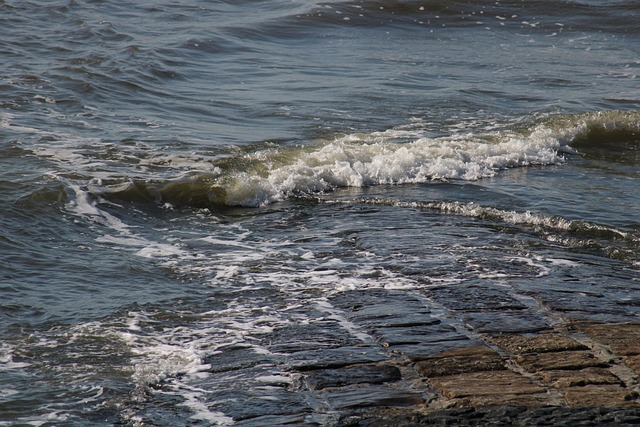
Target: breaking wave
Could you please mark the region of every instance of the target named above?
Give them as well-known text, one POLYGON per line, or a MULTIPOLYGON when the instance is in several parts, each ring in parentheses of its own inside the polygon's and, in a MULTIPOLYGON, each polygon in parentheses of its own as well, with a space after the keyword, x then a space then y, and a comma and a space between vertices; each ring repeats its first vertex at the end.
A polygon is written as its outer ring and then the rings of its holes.
POLYGON ((429 129, 408 130, 400 128, 366 134, 351 134, 298 146, 280 146, 273 144, 249 152, 211 161, 209 169, 188 171, 177 179, 133 179, 113 185, 100 185, 100 180, 92 186, 91 192, 106 197, 138 199, 179 206, 208 207, 220 205, 233 206, 260 206, 298 196, 315 195, 344 187, 359 187, 394 184, 425 183, 434 181, 461 180, 472 181, 494 176, 504 169, 537 165, 550 165, 563 163, 567 154, 588 154, 612 145, 623 145, 626 151, 637 153, 640 122, 640 113, 611 111, 568 116, 547 117, 530 126, 519 129, 477 133, 473 132, 436 137, 428 136, 429 129))

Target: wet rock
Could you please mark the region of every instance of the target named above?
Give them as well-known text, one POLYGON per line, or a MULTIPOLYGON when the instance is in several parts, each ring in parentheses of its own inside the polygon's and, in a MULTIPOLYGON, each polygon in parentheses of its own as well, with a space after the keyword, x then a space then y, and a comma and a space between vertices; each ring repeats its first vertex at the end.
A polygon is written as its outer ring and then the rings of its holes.
POLYGON ((381 362, 388 358, 380 348, 369 346, 348 346, 346 347, 316 350, 299 352, 288 355, 284 363, 284 368, 289 370, 308 371, 321 369, 340 368, 352 365, 381 362))
POLYGON ((490 335, 500 335, 506 333, 532 333, 550 329, 549 325, 544 318, 534 313, 528 311, 518 310, 505 310, 498 312, 489 312, 465 313, 461 316, 463 321, 472 328, 475 332, 490 335))
POLYGON ((414 368, 422 377, 433 377, 483 371, 505 370, 503 358, 496 352, 487 347, 481 347, 475 347, 459 349, 448 351, 426 359, 415 364, 414 368))
POLYGON ((440 324, 440 320, 433 317, 423 301, 417 298, 409 296, 403 292, 380 289, 349 291, 337 294, 330 299, 331 304, 345 310, 345 315, 352 322, 366 329, 374 329, 382 327, 409 327, 440 324))
POLYGON ((209 356, 204 359, 204 363, 210 365, 209 371, 216 373, 250 368, 259 364, 270 362, 268 356, 257 352, 253 347, 238 345, 233 345, 224 348, 218 353, 209 356))
POLYGON ((229 388, 207 393, 208 410, 222 412, 231 417, 237 422, 245 420, 254 420, 267 414, 273 419, 281 418, 287 420, 297 417, 301 414, 311 413, 312 409, 300 393, 284 388, 270 388, 268 397, 263 390, 243 390, 228 383, 229 388))
POLYGON ((491 337, 491 340, 499 346, 515 354, 539 353, 576 350, 586 350, 587 347, 571 338, 554 332, 547 332, 529 336, 511 334, 491 337))
POLYGON ((399 368, 395 366, 385 365, 380 366, 374 365, 360 365, 337 369, 331 369, 316 371, 306 377, 306 383, 308 387, 313 390, 319 390, 331 387, 343 387, 356 384, 368 383, 369 384, 379 384, 397 381, 401 378, 401 373, 399 368))
POLYGON ((563 397, 567 405, 571 407, 640 407, 639 394, 635 391, 631 391, 619 386, 607 385, 590 385, 583 387, 573 387, 562 390, 563 397))
POLYGON ((554 370, 541 373, 541 377, 543 382, 557 388, 563 388, 590 385, 622 385, 622 381, 607 369, 599 368, 587 368, 580 370, 554 370))
POLYGON ((535 297, 540 303, 544 307, 549 310, 559 312, 567 319, 574 321, 603 322, 619 321, 616 319, 627 319, 635 317, 635 313, 631 312, 626 312, 621 306, 610 299, 599 293, 593 293, 577 292, 569 290, 550 290, 543 293, 536 293, 535 297))
POLYGON ((563 352, 541 353, 524 354, 515 356, 515 361, 523 368, 529 372, 534 372, 552 370, 575 370, 593 367, 604 367, 609 366, 589 352, 585 351, 565 351, 563 352))
POLYGON ((351 321, 365 328, 371 329, 385 326, 392 327, 412 327, 426 325, 433 325, 441 323, 441 321, 432 317, 430 313, 421 303, 416 307, 406 307, 404 302, 400 301, 389 301, 368 306, 356 307, 351 307, 347 314, 351 321))
POLYGON ((488 285, 482 286, 464 286, 462 287, 450 286, 429 289, 428 295, 440 301, 447 306, 450 310, 463 311, 471 311, 484 312, 494 310, 504 311, 507 310, 523 310, 527 308, 524 304, 506 293, 503 289, 488 285))
POLYGON ((344 346, 349 345, 356 344, 358 340, 346 332, 337 321, 317 321, 306 324, 293 324, 278 328, 271 332, 265 340, 263 344, 266 348, 275 353, 292 353, 302 351, 344 346))
POLYGON ((382 386, 374 387, 364 387, 337 391, 327 394, 326 398, 329 404, 332 409, 348 409, 378 407, 403 407, 421 405, 425 404, 421 393, 409 392, 382 386))
POLYGON ((409 327, 382 327, 371 332, 375 339, 387 347, 399 344, 413 344, 423 342, 428 342, 446 340, 451 337, 458 338, 460 335, 453 326, 441 324, 434 325, 425 325, 409 327))
POLYGON ((439 341, 428 341, 412 344, 399 344, 389 347, 390 352, 398 355, 398 357, 403 357, 413 361, 423 360, 440 353, 457 349, 479 346, 483 344, 480 340, 474 340, 456 333, 444 339, 442 336, 438 337, 439 341))
POLYGON ((451 399, 455 398, 485 396, 493 396, 498 400, 504 400, 507 395, 531 394, 544 393, 544 389, 525 377, 509 370, 501 370, 497 371, 486 371, 430 378, 429 383, 439 391, 443 395, 451 399))
POLYGON ((579 326, 580 330, 590 337, 593 340, 610 348, 614 354, 625 356, 636 355, 640 355, 640 323, 623 323, 621 324, 587 324, 579 326))
POLYGON ((310 414, 300 413, 302 414, 284 415, 276 415, 260 416, 235 422, 233 425, 237 427, 253 427, 276 426, 298 426, 302 425, 309 426, 320 426, 322 423, 310 421, 309 418, 310 414))

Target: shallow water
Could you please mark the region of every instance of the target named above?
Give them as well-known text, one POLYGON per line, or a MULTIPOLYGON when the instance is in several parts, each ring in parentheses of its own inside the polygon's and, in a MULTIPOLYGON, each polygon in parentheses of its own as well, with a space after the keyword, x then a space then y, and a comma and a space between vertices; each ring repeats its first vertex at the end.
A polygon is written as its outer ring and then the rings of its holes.
MULTIPOLYGON (((365 324, 350 319, 349 306, 384 303, 387 309, 449 321, 460 300, 479 311, 452 327, 477 335, 516 321, 482 313, 491 297, 545 313, 545 320, 518 317, 524 330, 569 320, 638 321, 640 250, 640 177, 639 6, 632 1, 433 2, 387 1, 158 2, 142 5, 98 1, 0 2, 0 225, 0 422, 6 425, 86 425, 331 424, 359 395, 316 393, 299 385, 300 372, 315 360, 373 361, 392 356, 365 324)), ((415 350, 397 347, 401 355, 415 350)))

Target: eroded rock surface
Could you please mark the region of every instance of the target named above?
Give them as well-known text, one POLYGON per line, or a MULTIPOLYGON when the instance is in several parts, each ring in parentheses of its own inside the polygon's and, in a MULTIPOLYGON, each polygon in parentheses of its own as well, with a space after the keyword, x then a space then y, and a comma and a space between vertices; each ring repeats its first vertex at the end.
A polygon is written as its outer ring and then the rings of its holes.
POLYGON ((591 305, 577 307, 572 311, 552 311, 549 306, 570 307, 566 300, 546 302, 549 293, 536 294, 534 298, 516 293, 512 289, 483 283, 468 290, 439 287, 424 291, 362 289, 337 292, 317 306, 295 308, 317 313, 317 321, 296 323, 293 311, 291 322, 276 330, 255 337, 255 345, 232 345, 227 351, 214 354, 205 360, 219 381, 253 381, 258 384, 255 393, 238 396, 223 387, 220 392, 228 403, 224 410, 232 414, 237 425, 407 426, 420 425, 637 425, 640 421, 640 322, 602 322, 603 313, 590 313, 591 305), (260 400, 260 387, 268 387, 271 395, 279 395, 277 400, 260 400), (254 409, 246 401, 256 402, 254 409))

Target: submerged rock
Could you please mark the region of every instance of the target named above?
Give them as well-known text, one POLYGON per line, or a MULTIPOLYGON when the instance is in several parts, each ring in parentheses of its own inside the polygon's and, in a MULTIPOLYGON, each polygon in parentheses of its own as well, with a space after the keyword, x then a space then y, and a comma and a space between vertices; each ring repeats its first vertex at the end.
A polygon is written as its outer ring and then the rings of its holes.
POLYGON ((330 387, 342 387, 357 384, 367 383, 370 384, 379 384, 396 381, 401 378, 401 374, 400 370, 397 366, 357 365, 338 369, 329 369, 316 371, 307 376, 305 380, 308 387, 314 390, 319 390, 330 387))

